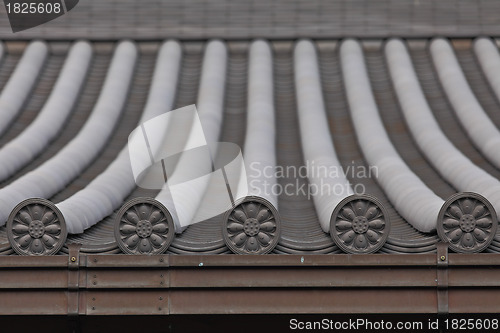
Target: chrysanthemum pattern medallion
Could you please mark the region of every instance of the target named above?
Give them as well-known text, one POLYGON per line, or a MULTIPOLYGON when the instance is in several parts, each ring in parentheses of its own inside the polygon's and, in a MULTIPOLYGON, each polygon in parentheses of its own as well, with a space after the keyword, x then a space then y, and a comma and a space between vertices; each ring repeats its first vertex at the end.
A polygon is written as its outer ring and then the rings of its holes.
POLYGON ((247 197, 226 213, 223 220, 223 233, 226 244, 234 253, 241 254, 263 254, 271 252, 278 242, 280 234, 280 219, 277 210, 265 199, 258 197, 247 197))
POLYGON ((175 232, 172 217, 166 208, 159 202, 151 198, 136 198, 129 201, 121 208, 116 217, 115 224, 115 238, 120 248, 124 253, 133 254, 160 254, 165 252, 173 240, 175 232))
POLYGON ((14 208, 9 217, 7 223, 7 233, 9 241, 13 249, 20 255, 51 255, 55 254, 61 249, 65 242, 67 237, 67 232, 65 222, 62 214, 56 206, 51 202, 45 199, 39 198, 31 198, 20 203, 14 208))
POLYGON ((497 229, 498 223, 497 217, 494 209, 487 199, 478 194, 469 192, 455 194, 448 199, 442 207, 438 217, 437 230, 439 237, 444 241, 449 243, 449 248, 456 252, 465 253, 473 253, 483 251, 492 241, 495 235, 497 229))
POLYGON ((330 225, 330 234, 335 243, 346 253, 361 254, 372 253, 378 251, 386 241, 390 230, 390 222, 388 214, 382 204, 374 197, 367 195, 353 195, 346 198, 339 203, 332 214, 330 225))

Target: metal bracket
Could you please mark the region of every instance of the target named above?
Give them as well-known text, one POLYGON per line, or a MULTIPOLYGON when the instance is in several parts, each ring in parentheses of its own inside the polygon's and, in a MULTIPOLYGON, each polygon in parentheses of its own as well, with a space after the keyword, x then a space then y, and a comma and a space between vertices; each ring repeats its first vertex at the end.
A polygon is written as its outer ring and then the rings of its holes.
POLYGON ((438 242, 437 245, 437 312, 438 316, 448 315, 449 311, 448 292, 448 284, 449 286, 448 277, 448 243, 438 242))
POLYGON ((81 244, 69 244, 68 247, 69 251, 68 260, 68 294, 67 298, 68 310, 68 316, 73 317, 78 316, 79 312, 79 280, 80 276, 79 272, 80 260, 80 252, 81 244))

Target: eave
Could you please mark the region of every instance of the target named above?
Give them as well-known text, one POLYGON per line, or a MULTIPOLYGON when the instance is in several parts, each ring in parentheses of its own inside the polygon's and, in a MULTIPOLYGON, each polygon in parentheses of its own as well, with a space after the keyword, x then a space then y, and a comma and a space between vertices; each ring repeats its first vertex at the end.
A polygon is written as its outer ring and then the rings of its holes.
POLYGON ((500 255, 492 254, 448 254, 441 245, 438 254, 392 255, 379 254, 361 255, 280 255, 254 256, 224 255, 161 255, 157 256, 103 255, 81 255, 76 247, 71 247, 70 255, 36 257, 0 256, 0 315, 129 315, 230 314, 257 314, 280 313, 286 314, 343 313, 496 313, 500 312, 500 255))

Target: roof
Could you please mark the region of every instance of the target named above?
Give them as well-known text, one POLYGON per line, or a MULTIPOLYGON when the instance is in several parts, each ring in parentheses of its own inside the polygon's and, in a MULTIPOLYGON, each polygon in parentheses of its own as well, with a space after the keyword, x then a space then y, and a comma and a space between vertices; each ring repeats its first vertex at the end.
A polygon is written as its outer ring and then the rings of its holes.
POLYGON ((373 1, 367 0, 332 1, 310 0, 266 0, 227 0, 207 1, 201 0, 179 1, 145 0, 139 2, 132 0, 111 0, 104 2, 97 0, 80 1, 69 13, 46 24, 14 34, 10 33, 4 7, 0 8, 0 38, 12 40, 42 38, 69 40, 84 38, 106 40, 128 38, 136 40, 153 40, 173 38, 201 40, 213 38, 240 39, 266 38, 270 39, 323 38, 343 38, 347 37, 370 38, 403 37, 432 37, 439 36, 458 37, 499 36, 500 30, 497 21, 500 6, 496 0, 471 1, 463 0, 442 0, 437 3, 430 1, 396 0, 373 1))
MULTIPOLYGON (((354 188, 362 186, 367 194, 373 195, 386 210, 385 217, 392 225, 386 241, 381 244, 380 253, 434 253, 439 239, 435 231, 418 231, 418 224, 425 214, 421 209, 416 215, 397 213, 405 203, 397 202, 381 178, 360 173, 374 164, 367 161, 358 125, 354 121, 356 113, 354 102, 349 99, 345 68, 342 63, 340 40, 320 40, 308 43, 318 56, 302 60, 297 54, 294 41, 275 41, 268 44, 272 52, 276 146, 276 165, 286 168, 292 166, 298 169, 305 164, 302 136, 305 130, 300 127, 300 90, 304 88, 297 80, 297 62, 302 61, 318 67, 320 94, 324 103, 324 117, 331 140, 327 145, 332 146, 347 179, 354 188)), ((381 40, 361 40, 354 45, 361 45, 366 69, 365 78, 369 84, 383 127, 374 128, 373 138, 385 135, 404 165, 436 199, 439 207, 452 195, 461 190, 437 169, 436 165, 420 147, 407 123, 388 65, 386 44, 381 40)), ((56 203, 66 200, 87 186, 113 162, 127 142, 128 135, 136 126, 147 103, 156 62, 162 42, 138 42, 129 46, 137 50, 135 69, 130 75, 131 81, 128 95, 115 96, 114 103, 123 98, 123 112, 117 109, 109 135, 103 142, 102 149, 95 152, 71 181, 62 184, 47 198, 56 203)), ((426 102, 444 135, 455 148, 476 166, 498 180, 500 171, 478 148, 466 127, 462 124, 435 64, 429 40, 408 39, 403 42, 407 49, 426 102)), ((74 108, 53 140, 42 148, 34 159, 3 182, 4 196, 13 196, 13 190, 21 178, 58 154, 91 119, 90 114, 98 108, 99 95, 107 93, 102 86, 114 61, 119 62, 117 43, 95 41, 90 43, 93 53, 87 75, 75 97, 77 101, 74 108)), ((321 225, 317 212, 318 204, 299 190, 292 195, 281 194, 277 198, 278 215, 281 221, 281 234, 272 253, 283 254, 312 253, 320 254, 343 253, 321 225)), ((251 42, 228 41, 220 44, 227 52, 227 70, 220 83, 223 90, 223 117, 219 140, 246 147, 247 114, 250 50, 251 42)), ((19 114, 0 139, 3 146, 18 137, 35 118, 55 87, 55 82, 67 57, 72 43, 52 41, 44 44, 48 49, 47 59, 40 66, 40 73, 19 114)), ((499 124, 498 99, 479 62, 481 49, 473 50, 473 39, 450 39, 450 45, 458 61, 460 74, 464 76, 481 108, 494 126, 499 124)), ((208 42, 185 41, 177 44, 182 50, 172 107, 176 108, 197 103, 201 80, 208 42)), ((231 252, 224 240, 221 223, 225 216, 220 215, 192 226, 175 236, 167 252, 174 254, 211 254, 231 252)), ((138 197, 155 197, 159 192, 135 187, 114 209, 110 216, 86 223, 92 226, 80 234, 70 234, 66 243, 82 243, 82 253, 121 253, 114 232, 114 221, 121 205, 130 199, 138 197)), ((29 43, 5 42, 0 77, 0 87, 5 87, 28 48, 29 43)), ((291 183, 298 188, 309 180, 288 175, 276 179, 281 186, 291 183)), ((3 254, 14 253, 7 239, 7 227, 1 227, 0 241, 3 254)), ((499 243, 493 232, 486 252, 498 252, 499 243)), ((60 253, 68 252, 66 244, 60 253)), ((215 72, 226 69, 214 67, 215 72)), ((87 204, 83 210, 93 209, 87 204)), ((444 41, 437 39, 431 45, 444 41)), ((411 199, 407 199, 407 204, 412 205, 411 199)))
MULTIPOLYGON (((443 0, 438 2, 403 0, 295 1, 255 1, 64 0, 69 12, 46 24, 11 34, 7 14, 0 17, 0 316, 21 315, 25 328, 29 315, 35 315, 37 329, 54 331, 55 325, 92 326, 135 327, 139 323, 164 330, 199 324, 190 314, 208 314, 211 327, 220 321, 246 331, 245 319, 283 331, 276 316, 239 316, 234 314, 403 313, 498 313, 500 235, 497 231, 500 191, 499 129, 500 75, 498 1, 443 0), (171 179, 171 170, 216 174, 213 178, 181 187, 179 202, 166 189, 137 187, 131 156, 135 151, 155 160, 153 137, 146 126, 159 124, 164 112, 180 108, 184 112, 166 132, 165 146, 183 149, 199 119, 203 126, 203 141, 229 143, 230 163, 177 156, 163 160, 159 175, 171 179), (240 193, 238 168, 244 163, 258 162, 256 170, 275 170, 269 175, 248 175, 247 192, 240 193), (146 149, 127 150, 129 135, 133 132, 146 149), (218 214, 195 224, 187 225, 215 207, 218 214), (261 193, 266 183, 289 193, 261 193), (51 314, 51 325, 41 325, 41 314, 51 314), (326 177, 310 166, 333 172, 326 177), (189 119, 182 116, 191 114, 196 103, 198 113, 189 119), (339 193, 322 190, 327 189, 343 188, 339 193)), ((2 327, 14 324, 16 317, 10 316, 2 327)))

